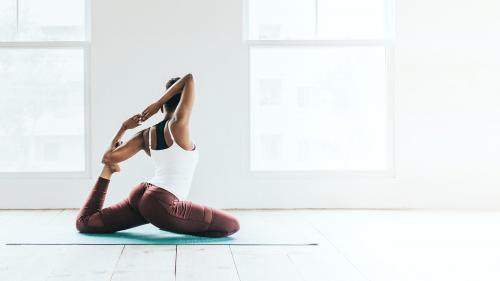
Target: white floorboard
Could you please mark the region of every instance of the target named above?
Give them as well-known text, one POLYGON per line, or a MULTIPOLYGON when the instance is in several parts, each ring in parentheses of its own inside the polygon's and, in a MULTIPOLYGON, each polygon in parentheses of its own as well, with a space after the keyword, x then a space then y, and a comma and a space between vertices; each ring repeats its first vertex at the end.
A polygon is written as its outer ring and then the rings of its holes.
MULTIPOLYGON (((123 246, 108 246, 104 247, 100 246, 89 245, 84 247, 78 246, 59 246, 67 249, 60 255, 54 257, 51 263, 52 267, 51 272, 46 280, 49 281, 77 281, 106 281, 110 280, 120 256, 123 250, 123 246)), ((60 247, 58 246, 44 246, 47 247, 60 247)))
POLYGON ((14 247, 0 246, 0 280, 19 281, 45 280, 50 274, 52 269, 51 264, 58 255, 59 255, 66 250, 61 247, 50 247, 22 246, 14 247))
POLYGON ((126 245, 113 272, 112 281, 136 281, 140 280, 157 281, 171 281, 175 280, 176 245, 126 245))
POLYGON ((326 281, 339 280, 346 281, 367 281, 360 271, 353 266, 344 256, 331 246, 321 246, 317 247, 292 247, 284 248, 298 271, 303 280, 312 281, 326 281))
POLYGON ((276 246, 269 246, 265 247, 255 246, 230 246, 239 275, 241 281, 253 281, 257 280, 262 281, 278 281, 276 280, 298 281, 302 280, 298 270, 293 263, 287 253, 286 247, 276 246))
POLYGON ((210 281, 239 281, 238 276, 231 253, 229 246, 225 245, 202 245, 198 246, 194 245, 179 245, 177 249, 177 264, 176 271, 177 281, 199 280, 210 281))

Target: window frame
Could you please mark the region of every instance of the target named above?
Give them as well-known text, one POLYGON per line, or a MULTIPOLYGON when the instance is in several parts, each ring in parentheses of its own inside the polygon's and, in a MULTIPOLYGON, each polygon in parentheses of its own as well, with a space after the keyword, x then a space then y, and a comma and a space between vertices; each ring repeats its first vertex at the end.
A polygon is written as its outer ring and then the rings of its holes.
POLYGON ((242 39, 247 46, 247 80, 248 124, 249 128, 246 132, 247 150, 246 159, 243 159, 241 164, 248 177, 259 179, 271 179, 282 178, 295 179, 299 180, 304 178, 319 177, 323 180, 343 178, 351 178, 356 177, 367 178, 396 178, 395 160, 395 97, 394 93, 395 85, 395 78, 394 61, 395 53, 394 48, 395 42, 395 29, 394 0, 385 0, 386 22, 386 36, 382 39, 326 39, 322 40, 317 38, 318 32, 318 0, 315 0, 315 39, 302 39, 292 40, 288 39, 262 40, 249 39, 249 2, 253 0, 243 0, 242 7, 242 39), (337 170, 333 169, 311 170, 295 170, 285 169, 277 171, 273 170, 256 170, 251 167, 252 150, 251 146, 253 111, 252 113, 251 95, 252 91, 250 81, 251 73, 251 60, 250 53, 252 48, 267 47, 281 47, 355 47, 380 46, 385 48, 386 90, 386 113, 387 117, 386 124, 387 128, 386 135, 386 154, 387 168, 384 170, 373 170, 369 171, 359 170, 337 170))
POLYGON ((91 179, 91 167, 90 163, 91 155, 90 128, 90 36, 91 28, 90 17, 91 5, 90 0, 85 0, 85 40, 79 41, 0 41, 0 50, 8 48, 15 49, 39 49, 56 48, 66 49, 70 48, 81 49, 83 52, 83 64, 84 68, 83 73, 83 81, 84 87, 83 91, 84 99, 84 162, 84 171, 57 171, 49 172, 45 171, 39 172, 10 172, 0 171, 0 178, 5 179, 55 179, 66 178, 87 179, 91 179))

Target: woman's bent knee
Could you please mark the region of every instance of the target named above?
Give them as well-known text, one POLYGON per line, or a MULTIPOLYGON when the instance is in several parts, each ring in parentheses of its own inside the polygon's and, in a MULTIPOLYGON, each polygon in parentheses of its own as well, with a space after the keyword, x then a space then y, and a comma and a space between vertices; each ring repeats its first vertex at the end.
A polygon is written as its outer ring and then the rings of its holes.
POLYGON ((239 221, 237 218, 233 217, 232 217, 227 224, 226 227, 227 236, 231 235, 239 231, 240 227, 239 221))
POLYGON ((225 220, 223 225, 218 228, 213 230, 206 233, 208 237, 226 237, 231 235, 239 231, 240 227, 239 220, 234 217, 229 217, 231 218, 225 220))
POLYGON ((227 236, 231 235, 235 233, 240 230, 240 225, 239 221, 236 217, 225 211, 219 210, 215 211, 215 216, 212 221, 213 225, 211 228, 214 232, 215 231, 225 234, 222 236, 227 236))
POLYGON ((79 231, 81 233, 89 233, 90 231, 90 227, 89 229, 88 224, 86 220, 82 217, 78 218, 77 218, 76 222, 76 226, 75 224, 77 231, 79 231))
POLYGON ((76 223, 76 229, 81 233, 112 233, 116 231, 114 231, 105 227, 101 220, 98 217, 94 216, 82 216, 77 218, 76 223))

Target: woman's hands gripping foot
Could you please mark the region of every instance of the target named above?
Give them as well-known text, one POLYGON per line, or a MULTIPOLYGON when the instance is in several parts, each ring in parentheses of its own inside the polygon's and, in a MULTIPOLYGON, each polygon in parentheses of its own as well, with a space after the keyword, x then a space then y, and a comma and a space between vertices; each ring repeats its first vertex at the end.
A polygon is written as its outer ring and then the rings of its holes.
POLYGON ((101 172, 100 177, 107 179, 110 179, 113 173, 119 172, 120 171, 120 167, 118 163, 108 163, 110 164, 105 164, 101 172))
POLYGON ((117 163, 113 163, 111 164, 107 164, 104 166, 108 166, 110 170, 111 174, 112 173, 120 172, 121 169, 119 164, 117 163))

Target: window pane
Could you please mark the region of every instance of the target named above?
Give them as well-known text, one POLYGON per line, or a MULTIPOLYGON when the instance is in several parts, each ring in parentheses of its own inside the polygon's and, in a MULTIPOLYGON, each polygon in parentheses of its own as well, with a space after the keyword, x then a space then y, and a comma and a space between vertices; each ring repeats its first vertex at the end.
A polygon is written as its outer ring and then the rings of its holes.
POLYGON ((385 11, 385 0, 318 0, 318 39, 380 39, 384 38, 386 26, 385 11))
POLYGON ((250 49, 251 141, 251 170, 386 170, 387 153, 386 148, 387 129, 385 51, 384 47, 254 47, 250 49))
POLYGON ((14 38, 16 31, 16 0, 0 0, 0 39, 14 38))
POLYGON ((1 7, 0 16, 6 16, 6 18, 0 20, 0 40, 7 41, 62 41, 85 40, 85 0, 19 0, 16 8, 16 1, 8 0, 1 0, 0 9, 1 7))
POLYGON ((315 0, 248 0, 248 17, 249 39, 257 40, 300 39, 310 39, 314 38, 315 28, 315 0))
POLYGON ((1 79, 0 88, 0 172, 37 172, 60 171, 85 171, 84 142, 84 54, 83 49, 77 48, 62 49, 58 48, 45 49, 29 48, 24 49, 14 48, 0 48, 0 75, 1 79))

